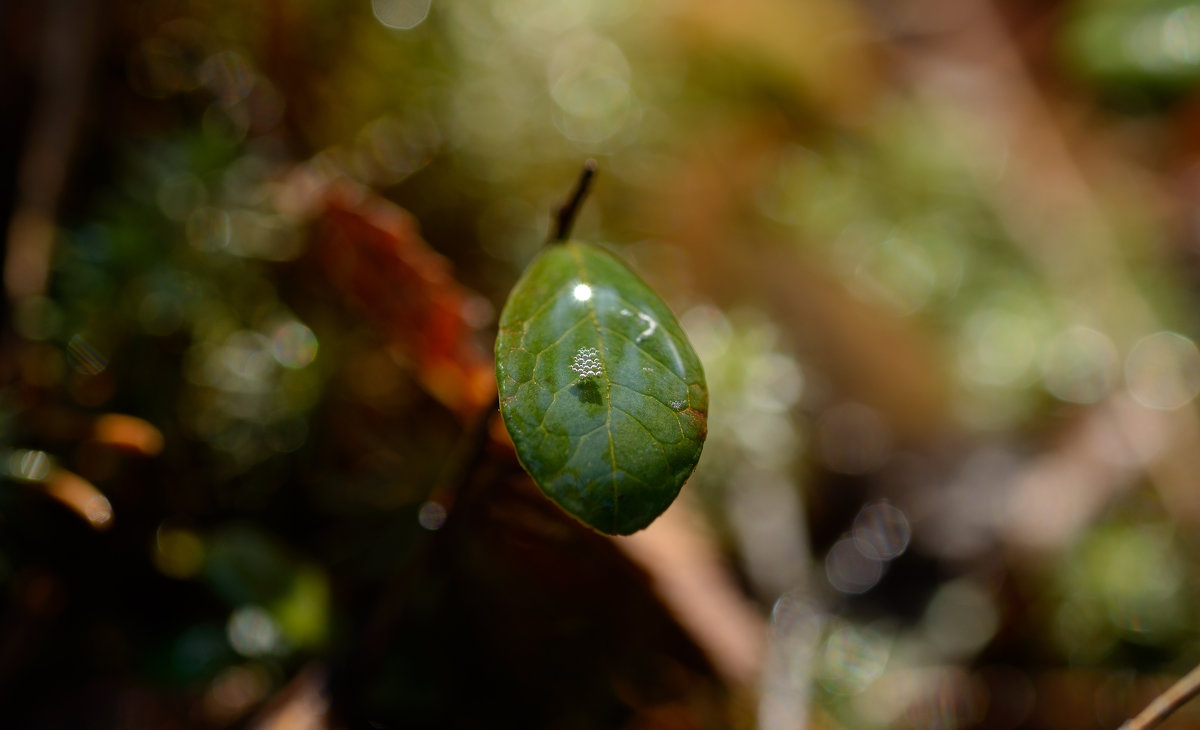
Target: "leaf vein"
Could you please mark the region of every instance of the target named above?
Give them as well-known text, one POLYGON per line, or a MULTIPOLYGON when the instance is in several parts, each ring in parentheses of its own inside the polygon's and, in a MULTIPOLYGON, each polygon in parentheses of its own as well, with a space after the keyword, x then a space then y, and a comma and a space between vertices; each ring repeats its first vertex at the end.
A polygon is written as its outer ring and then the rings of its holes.
POLYGON ((623 413, 633 421, 646 433, 659 449, 662 454, 665 464, 670 471, 672 464, 664 445, 650 430, 647 426, 638 419, 633 413, 614 403, 612 407, 623 413))
POLYGON ((686 385, 689 385, 686 380, 667 365, 661 361, 648 351, 641 345, 626 335, 611 327, 603 325, 599 325, 614 335, 634 345, 638 352, 667 371, 671 375, 686 385))
MULTIPOLYGON (((613 505, 612 526, 615 530, 618 524, 619 504, 619 493, 616 475, 617 469, 615 453, 615 444, 612 431, 612 407, 611 380, 606 370, 603 379, 606 390, 606 420, 605 424, 608 433, 609 447, 609 457, 613 478, 613 505)), ((602 327, 596 311, 595 297, 587 299, 587 308, 596 332, 596 339, 599 352, 606 354, 603 338, 601 333, 602 327)), ((577 249, 570 248, 571 253, 579 269, 581 282, 590 286, 592 281, 582 256, 577 249)))
POLYGON ((525 317, 522 323, 522 342, 524 341, 524 337, 528 332, 530 324, 536 320, 544 310, 555 302, 569 287, 569 282, 568 285, 562 287, 552 295, 547 297, 543 302, 525 317))
POLYGON ((537 353, 537 357, 556 347, 572 332, 581 325, 586 322, 586 318, 580 318, 569 327, 562 332, 555 340, 543 346, 537 353))

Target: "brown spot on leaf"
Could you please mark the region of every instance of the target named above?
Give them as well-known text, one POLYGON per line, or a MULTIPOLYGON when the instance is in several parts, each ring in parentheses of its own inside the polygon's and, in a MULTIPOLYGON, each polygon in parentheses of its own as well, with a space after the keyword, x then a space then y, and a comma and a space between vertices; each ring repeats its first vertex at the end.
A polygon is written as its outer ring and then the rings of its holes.
POLYGON ((690 419, 694 425, 699 435, 699 440, 704 440, 707 435, 707 416, 706 412, 689 407, 680 411, 680 413, 690 419))

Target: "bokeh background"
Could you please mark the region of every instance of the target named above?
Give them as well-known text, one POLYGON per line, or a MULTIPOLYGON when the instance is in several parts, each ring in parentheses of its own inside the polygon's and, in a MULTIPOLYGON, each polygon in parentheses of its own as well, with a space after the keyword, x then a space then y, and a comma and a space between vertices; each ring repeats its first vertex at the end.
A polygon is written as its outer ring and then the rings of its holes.
MULTIPOLYGON (((4 237, 0 426, 0 726, 16 728, 916 728, 1114 728, 1200 660, 1200 350, 1200 5, 1186 0, 263 0, 49 0, 0 3, 0 227, 4 237), (601 168, 575 235, 610 246, 659 291, 678 314, 705 364, 711 393, 710 436, 696 474, 664 518, 632 538, 604 539, 562 515, 528 482, 495 415, 491 352, 497 312, 589 157, 601 168)), ((1164 727, 1200 727, 1200 711, 1185 709, 1164 727)))

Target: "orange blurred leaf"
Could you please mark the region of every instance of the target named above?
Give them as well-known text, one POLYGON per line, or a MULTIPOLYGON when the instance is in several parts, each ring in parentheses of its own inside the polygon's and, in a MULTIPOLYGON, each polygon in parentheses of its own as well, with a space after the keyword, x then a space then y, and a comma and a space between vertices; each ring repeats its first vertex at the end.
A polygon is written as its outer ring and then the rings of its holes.
POLYGON ((163 437, 161 432, 151 424, 140 418, 119 414, 106 414, 96 419, 93 430, 93 439, 99 443, 131 451, 148 456, 158 455, 163 447, 163 437))
POLYGON ((470 313, 487 302, 454 280, 450 263, 421 239, 414 218, 398 206, 369 191, 344 182, 329 186, 312 253, 336 288, 362 313, 374 321, 414 363, 418 379, 428 392, 464 418, 471 418, 492 400, 495 390, 491 359, 475 340, 476 331, 470 313))
POLYGON ((110 501, 92 484, 78 475, 64 469, 55 469, 43 485, 43 489, 49 496, 62 504, 83 518, 96 530, 106 530, 112 525, 113 511, 110 501))

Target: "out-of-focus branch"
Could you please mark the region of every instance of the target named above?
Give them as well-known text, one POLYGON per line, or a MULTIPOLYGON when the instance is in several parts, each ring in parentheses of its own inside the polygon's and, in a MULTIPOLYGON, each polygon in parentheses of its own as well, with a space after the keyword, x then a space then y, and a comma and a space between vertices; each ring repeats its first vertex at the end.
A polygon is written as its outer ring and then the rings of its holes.
POLYGON ((45 291, 53 245, 54 219, 58 203, 64 188, 70 162, 83 120, 97 17, 96 0, 52 0, 45 5, 36 101, 29 120, 28 143, 19 164, 16 202, 7 232, 7 245, 4 266, 4 286, 10 300, 16 301, 45 291))
POLYGON ((1200 665, 1188 673, 1155 699, 1141 712, 1121 726, 1118 730, 1149 730, 1160 725, 1170 715, 1181 706, 1200 693, 1200 665))
POLYGON ((681 497, 647 529, 627 537, 611 538, 616 547, 651 576, 657 594, 690 636, 704 652, 720 675, 734 687, 752 687, 762 669, 765 635, 764 621, 738 588, 722 560, 718 550, 701 525, 701 519, 685 496, 681 497))
POLYGON ((318 663, 314 663, 297 673, 258 714, 248 725, 253 730, 328 730, 334 726, 329 710, 330 701, 327 684, 327 669, 318 663))
MULTIPOLYGON (((1061 290, 1079 292, 1098 321, 1122 346, 1163 327, 1125 268, 1114 223, 1078 157, 1080 149, 1069 144, 1061 115, 1038 86, 1015 41, 991 0, 929 0, 922 17, 956 18, 956 31, 940 41, 936 35, 908 50, 897 45, 898 67, 906 73, 917 94, 927 99, 935 120, 957 130, 956 119, 967 117, 971 126, 984 130, 987 143, 1007 152, 1002 175, 981 155, 976 174, 976 183, 1013 239, 1044 276, 1061 290)), ((1193 487, 1192 475, 1200 471, 1200 424, 1193 409, 1183 408, 1170 412, 1154 412, 1156 422, 1162 421, 1160 453, 1144 466, 1173 516, 1185 523, 1200 524, 1200 496, 1193 487)), ((1139 418, 1113 421, 1129 441, 1138 441, 1139 418)), ((1111 157, 1102 143, 1095 143, 1086 152, 1106 159, 1111 157)), ((1074 129, 1070 139, 1089 141, 1074 129)))

